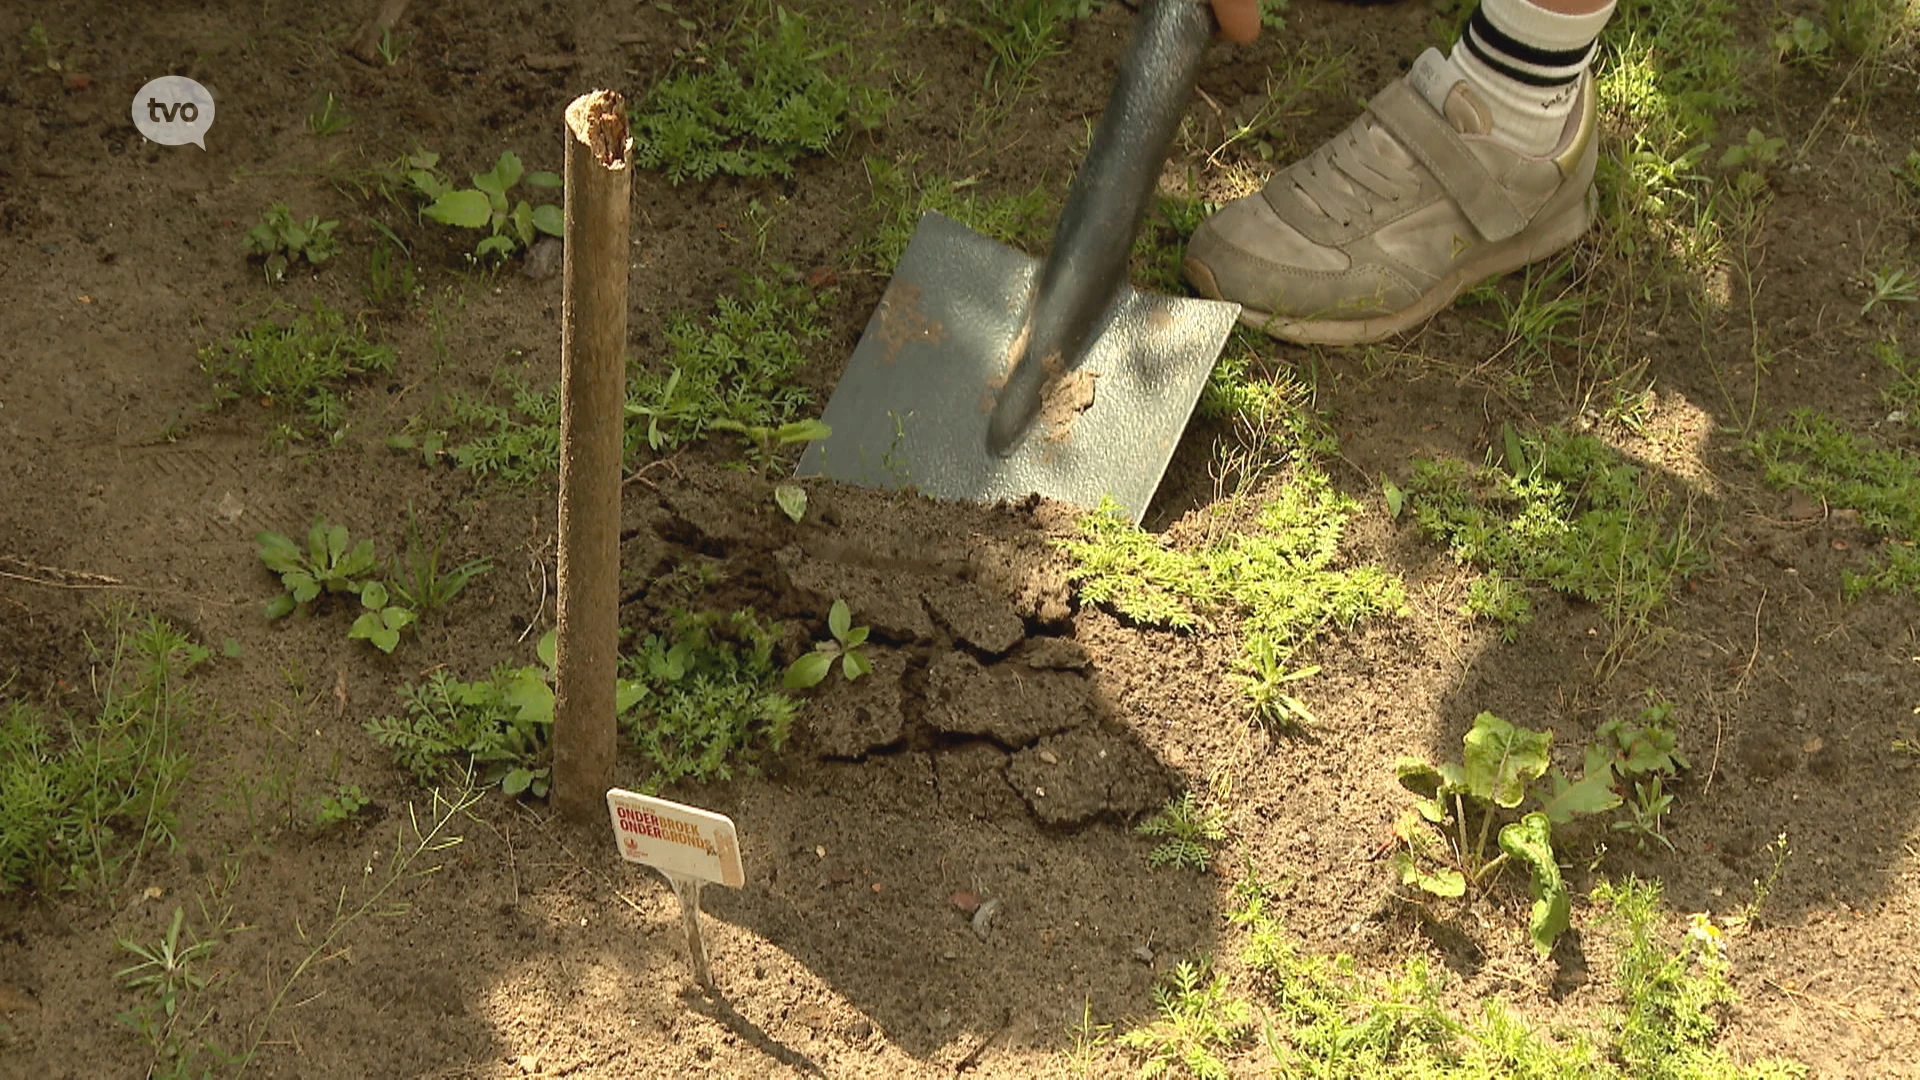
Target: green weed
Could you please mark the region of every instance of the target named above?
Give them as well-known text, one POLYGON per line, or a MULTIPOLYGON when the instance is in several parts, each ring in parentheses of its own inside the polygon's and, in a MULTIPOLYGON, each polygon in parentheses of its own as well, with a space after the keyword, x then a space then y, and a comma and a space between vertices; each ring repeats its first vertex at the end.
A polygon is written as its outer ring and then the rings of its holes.
POLYGON ((452 456, 455 463, 478 478, 516 487, 549 481, 557 475, 559 462, 560 403, 557 385, 543 390, 533 388, 517 375, 503 371, 496 374, 494 382, 508 393, 511 406, 455 393, 445 403, 446 438, 453 442, 452 456))
POLYGON ((904 252, 922 215, 936 211, 986 236, 1027 251, 1037 250, 1046 241, 1051 224, 1053 198, 1040 184, 1024 193, 992 194, 979 190, 977 177, 953 180, 916 171, 913 160, 892 161, 870 156, 864 160, 872 194, 870 216, 876 230, 861 251, 877 273, 891 274, 904 252))
POLYGON ((34 73, 47 72, 59 73, 65 70, 65 63, 59 58, 60 44, 55 42, 40 19, 34 18, 28 28, 20 51, 36 58, 38 62, 28 69, 34 73))
POLYGON ((1209 961, 1184 961, 1176 965, 1153 991, 1158 1017, 1146 1026, 1124 1032, 1117 1041, 1121 1046, 1138 1051, 1144 1058, 1141 1077, 1173 1076, 1176 1070, 1197 1080, 1229 1080, 1232 1074, 1224 1059, 1250 1043, 1254 1033, 1252 1010, 1248 1002, 1231 994, 1225 976, 1214 972, 1209 961))
POLYGON ((110 891, 131 875, 150 851, 174 847, 179 823, 173 807, 192 765, 180 742, 183 728, 195 713, 195 702, 185 677, 209 657, 208 651, 156 616, 137 618, 125 608, 109 608, 102 640, 88 639, 97 707, 87 716, 53 715, 21 699, 0 702, 0 894, 26 888, 110 891))
POLYGON ((249 256, 260 258, 269 281, 281 282, 293 261, 304 259, 310 267, 316 268, 338 252, 338 244, 332 235, 338 221, 322 221, 316 216, 302 223, 295 219, 285 204, 274 204, 263 216, 261 222, 250 228, 243 239, 242 246, 249 256))
POLYGON ((828 676, 836 659, 840 661, 843 675, 850 682, 870 673, 872 667, 863 649, 869 634, 868 626, 851 626, 850 609, 844 600, 836 599, 831 606, 828 618, 830 639, 816 643, 814 649, 803 655, 786 668, 782 684, 788 689, 806 689, 816 686, 828 676))
POLYGON ((1314 388, 1289 365, 1275 365, 1264 358, 1260 345, 1250 343, 1238 327, 1204 387, 1195 411, 1205 420, 1231 420, 1239 424, 1245 441, 1270 462, 1288 458, 1308 460, 1328 456, 1337 451, 1337 442, 1323 417, 1314 409, 1314 388))
MULTIPOLYGON (((1639 630, 1665 600, 1674 582, 1705 567, 1708 556, 1702 538, 1693 531, 1688 514, 1672 512, 1670 496, 1647 481, 1646 473, 1596 438, 1550 430, 1532 436, 1506 429, 1504 466, 1475 467, 1454 459, 1419 460, 1404 491, 1423 533, 1448 545, 1457 560, 1512 580, 1542 585, 1602 606, 1619 634, 1639 630)), ((1506 616, 1508 632, 1529 608, 1509 600, 1497 605, 1481 605, 1484 614, 1506 616)))
MULTIPOLYGON (((463 682, 438 669, 423 684, 406 683, 398 692, 404 704, 403 713, 370 719, 363 725, 377 743, 390 749, 396 763, 427 785, 465 776, 475 777, 486 787, 498 785, 505 794, 545 797, 551 784, 551 736, 554 702, 552 683, 556 636, 550 630, 537 644, 538 665, 497 667, 486 682, 463 682)), ((637 683, 622 679, 616 693, 616 710, 623 715, 633 708, 646 691, 637 683)))
POLYGON ((1860 312, 1863 317, 1879 306, 1890 303, 1920 303, 1920 277, 1902 267, 1888 266, 1870 272, 1866 281, 1868 297, 1860 312))
POLYGON ((1602 884, 1592 896, 1621 947, 1615 976, 1623 1004, 1612 1035, 1613 1053, 1628 1076, 1650 1080, 1689 1080, 1728 1077, 1781 1078, 1805 1076, 1805 1068, 1788 1062, 1764 1061, 1742 1070, 1710 1044, 1735 996, 1728 977, 1730 969, 1722 931, 1703 916, 1695 917, 1684 944, 1676 950, 1663 943, 1657 931, 1660 886, 1631 879, 1622 885, 1602 884))
POLYGON ((1888 540, 1866 574, 1843 570, 1843 590, 1850 599, 1872 590, 1920 593, 1920 550, 1913 545, 1920 536, 1920 455, 1894 447, 1884 447, 1844 429, 1823 414, 1803 409, 1792 412, 1784 423, 1755 437, 1749 444, 1762 465, 1765 482, 1778 488, 1804 492, 1830 506, 1858 511, 1862 525, 1888 540))
POLYGON ((1159 1019, 1120 1038, 1144 1056, 1144 1074, 1225 1077, 1227 1056, 1251 1046, 1255 1007, 1264 1015, 1259 1031, 1275 1074, 1329 1080, 1519 1080, 1786 1080, 1807 1075, 1804 1066, 1772 1059, 1743 1065, 1712 1045, 1719 1032, 1719 1011, 1732 1000, 1724 942, 1719 930, 1697 916, 1683 945, 1669 946, 1659 931, 1659 886, 1631 881, 1597 889, 1592 900, 1603 909, 1599 927, 1620 943, 1613 981, 1619 1006, 1592 1029, 1536 1029, 1492 1000, 1470 1015, 1455 1015, 1446 1004, 1446 975, 1417 956, 1392 973, 1364 974, 1349 956, 1303 956, 1286 930, 1265 909, 1257 886, 1228 917, 1247 934, 1241 953, 1253 997, 1239 997, 1221 978, 1206 979, 1204 964, 1180 967, 1164 989, 1159 1019), (1165 997, 1171 997, 1185 1009, 1170 1009, 1165 997))
POLYGON ((141 1000, 132 1008, 115 1016, 118 1022, 144 1037, 154 1053, 146 1074, 151 1077, 184 1080, 213 1075, 205 1066, 196 1067, 203 1055, 224 1066, 240 1060, 197 1036, 214 1014, 212 1006, 200 1012, 199 1020, 189 1019, 199 995, 223 979, 224 975, 209 977, 201 972, 220 943, 218 936, 182 943, 185 910, 176 906, 168 930, 152 945, 122 936, 116 939, 118 945, 141 961, 115 973, 125 989, 139 993, 141 1000))
POLYGON ((998 103, 988 116, 1004 116, 1015 100, 1036 87, 1039 66, 1066 51, 1065 36, 1070 23, 1088 16, 1096 5, 1094 0, 970 0, 957 20, 986 46, 991 57, 982 84, 998 103))
POLYGON ((1190 789, 1171 799, 1158 811, 1136 826, 1137 833, 1160 841, 1149 854, 1149 865, 1154 868, 1166 866, 1205 872, 1212 861, 1213 848, 1226 838, 1226 816, 1220 805, 1221 800, 1212 795, 1198 800, 1190 789))
POLYGON ((683 780, 702 782, 732 778, 737 763, 750 766, 761 753, 778 752, 788 738, 799 703, 781 691, 782 672, 772 656, 778 640, 773 628, 761 622, 750 609, 727 615, 714 612, 676 614, 669 633, 648 635, 638 653, 622 661, 627 675, 646 689, 644 700, 622 723, 653 769, 648 790, 683 780))
POLYGON ((1551 734, 1514 725, 1490 713, 1481 712, 1464 738, 1461 762, 1435 765, 1409 757, 1395 762, 1398 782, 1419 797, 1394 828, 1401 845, 1393 860, 1401 883, 1443 897, 1458 897, 1512 862, 1528 867, 1534 900, 1530 931, 1535 946, 1544 956, 1570 924, 1571 897, 1561 879, 1552 845, 1552 829, 1578 817, 1604 814, 1626 804, 1627 815, 1611 822, 1612 829, 1665 842, 1658 825, 1673 801, 1661 785, 1689 766, 1677 749, 1670 703, 1654 697, 1635 719, 1615 718, 1602 724, 1584 753, 1580 779, 1574 780, 1550 763, 1551 734), (1487 841, 1499 821, 1497 858, 1487 850, 1487 841), (1530 802, 1534 808, 1515 819, 1513 812, 1530 802), (1633 799, 1623 800, 1621 789, 1631 783, 1633 799))
POLYGON ((1823 67, 1829 62, 1832 46, 1831 37, 1823 25, 1806 16, 1797 16, 1787 19, 1783 16, 1781 25, 1774 32, 1771 42, 1777 60, 1783 63, 1801 65, 1817 68, 1823 67))
POLYGON ((247 397, 271 406, 297 411, 297 419, 282 427, 283 433, 295 437, 308 430, 337 436, 345 426, 345 403, 341 392, 349 381, 392 370, 396 356, 391 348, 369 342, 361 325, 349 325, 344 314, 317 301, 311 313, 299 315, 284 323, 266 317, 220 344, 199 350, 200 367, 212 380, 216 401, 225 402, 247 397))
POLYGON ((370 802, 358 785, 343 785, 337 785, 333 793, 320 797, 314 805, 313 823, 315 830, 323 830, 355 818, 370 806, 370 802))
POLYGON ((473 558, 450 568, 443 566, 443 550, 446 540, 445 530, 429 545, 425 540, 413 511, 409 506, 405 555, 392 560, 389 579, 391 592, 401 605, 420 614, 443 613, 472 580, 493 567, 486 558, 473 558))
POLYGON ((1920 430, 1920 353, 1909 354, 1903 351, 1894 340, 1875 344, 1870 351, 1892 372, 1893 381, 1881 394, 1882 400, 1895 414, 1889 418, 1920 430))
POLYGON ((285 535, 269 531, 256 533, 257 552, 268 569, 279 575, 285 591, 265 607, 266 618, 275 619, 294 613, 326 595, 351 594, 358 597, 370 582, 376 565, 371 539, 353 543, 345 525, 330 525, 317 518, 310 528, 304 549, 285 535))
POLYGON ((314 134, 321 137, 328 137, 350 129, 353 119, 339 98, 330 91, 308 116, 307 125, 314 134))
POLYGON ((564 230, 563 208, 555 204, 531 205, 526 199, 513 200, 512 189, 523 180, 531 187, 552 189, 562 186, 561 177, 547 171, 526 172, 517 154, 506 150, 489 171, 472 175, 473 188, 454 189, 429 169, 409 171, 409 179, 421 193, 432 201, 421 211, 426 218, 449 226, 490 231, 474 246, 474 259, 505 259, 532 245, 538 234, 561 237, 564 230))
MULTIPOLYGON (((794 419, 812 397, 794 378, 807 361, 805 346, 825 333, 820 300, 808 289, 750 277, 738 296, 721 296, 711 314, 698 318, 681 313, 669 317, 666 329, 668 355, 652 365, 629 359, 627 378, 625 457, 631 467, 649 453, 675 450, 719 429, 739 434, 770 464, 773 452, 819 436, 819 428, 794 419)), ((514 374, 501 372, 494 381, 510 395, 511 405, 455 394, 446 401, 444 420, 454 462, 479 477, 514 486, 549 481, 559 470, 559 388, 536 389, 514 374)))
POLYGON ((369 254, 367 268, 367 281, 363 291, 369 302, 377 307, 391 308, 412 302, 418 298, 423 291, 418 279, 416 268, 404 251, 386 243, 377 243, 369 254))
POLYGON ((360 589, 359 596, 364 611, 358 615, 348 631, 349 640, 365 640, 384 653, 391 654, 398 645, 401 633, 417 621, 417 613, 403 603, 392 603, 385 582, 369 581, 360 589))
POLYGON ((682 313, 670 317, 666 326, 667 354, 659 364, 630 368, 628 381, 629 455, 641 440, 655 452, 670 451, 702 437, 722 421, 737 433, 793 423, 799 410, 810 403, 811 396, 794 378, 807 361, 805 347, 825 334, 820 299, 808 288, 755 277, 744 280, 739 295, 719 297, 711 314, 698 318, 682 313))
POLYGON ((1350 629, 1364 618, 1397 612, 1406 605, 1400 580, 1375 567, 1332 569, 1346 521, 1358 506, 1334 489, 1324 474, 1303 464, 1258 511, 1252 528, 1194 550, 1176 548, 1124 521, 1110 504, 1080 519, 1080 537, 1058 544, 1077 564, 1072 576, 1086 602, 1107 604, 1136 623, 1197 630, 1227 619, 1235 625, 1243 643, 1242 682, 1271 722, 1289 719, 1282 695, 1270 692, 1300 650, 1331 627, 1350 629))
POLYGON ((636 165, 664 170, 671 184, 705 180, 716 175, 790 177, 799 158, 826 153, 847 129, 870 130, 880 125, 891 102, 886 92, 836 79, 825 64, 848 48, 845 43, 830 43, 805 17, 777 6, 770 17, 740 21, 718 47, 684 55, 669 74, 649 90, 631 115, 636 165))

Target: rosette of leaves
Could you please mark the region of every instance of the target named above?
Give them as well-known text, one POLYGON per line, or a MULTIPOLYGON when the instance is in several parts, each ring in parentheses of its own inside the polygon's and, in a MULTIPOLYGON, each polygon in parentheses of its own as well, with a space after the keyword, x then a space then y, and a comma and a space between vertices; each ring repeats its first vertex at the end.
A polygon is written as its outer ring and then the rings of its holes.
POLYGON ((408 172, 409 181, 432 201, 423 211, 424 216, 442 224, 464 228, 488 228, 491 234, 478 241, 473 254, 478 258, 497 257, 503 259, 532 244, 539 233, 560 237, 564 231, 564 215, 561 206, 550 204, 534 206, 524 199, 513 201, 511 191, 523 178, 531 187, 558 188, 563 182, 555 173, 540 171, 525 173, 519 157, 509 150, 502 153, 491 170, 473 175, 474 188, 456 189, 438 178, 430 169, 415 169, 408 172))
POLYGON ((375 563, 372 542, 366 539, 352 545, 346 526, 328 524, 318 518, 309 529, 305 550, 284 534, 264 530, 256 535, 259 556, 270 570, 278 574, 286 591, 267 605, 264 613, 270 619, 284 617, 327 594, 360 594, 375 563))

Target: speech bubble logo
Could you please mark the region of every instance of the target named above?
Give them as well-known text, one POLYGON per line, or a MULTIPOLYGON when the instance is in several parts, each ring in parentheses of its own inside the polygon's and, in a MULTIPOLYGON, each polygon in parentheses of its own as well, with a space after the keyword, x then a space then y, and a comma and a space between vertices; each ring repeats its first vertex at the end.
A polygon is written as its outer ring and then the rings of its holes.
POLYGON ((190 78, 169 75, 151 80, 140 89, 132 104, 131 115, 134 125, 148 140, 163 145, 195 144, 205 151, 204 136, 215 118, 215 102, 205 87, 190 78))

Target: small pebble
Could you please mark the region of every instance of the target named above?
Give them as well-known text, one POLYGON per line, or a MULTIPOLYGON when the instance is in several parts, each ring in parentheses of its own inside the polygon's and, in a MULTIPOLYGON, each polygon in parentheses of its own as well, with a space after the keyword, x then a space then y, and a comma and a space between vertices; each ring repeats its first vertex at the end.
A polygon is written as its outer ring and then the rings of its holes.
POLYGON ((986 940, 992 921, 997 915, 1002 905, 998 897, 984 901, 974 913, 971 922, 971 928, 976 937, 983 941, 986 940))

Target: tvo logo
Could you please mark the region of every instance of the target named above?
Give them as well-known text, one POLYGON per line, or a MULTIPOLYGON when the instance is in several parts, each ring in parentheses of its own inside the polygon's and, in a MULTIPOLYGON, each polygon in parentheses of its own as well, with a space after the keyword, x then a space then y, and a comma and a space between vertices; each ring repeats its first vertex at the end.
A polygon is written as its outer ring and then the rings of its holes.
POLYGON ((146 83, 136 95, 131 107, 131 117, 135 126, 147 140, 163 145, 195 144, 205 151, 204 137, 215 117, 215 103, 206 88, 194 80, 181 76, 163 76, 146 83))

